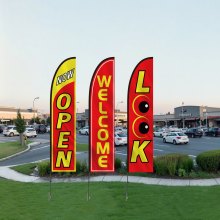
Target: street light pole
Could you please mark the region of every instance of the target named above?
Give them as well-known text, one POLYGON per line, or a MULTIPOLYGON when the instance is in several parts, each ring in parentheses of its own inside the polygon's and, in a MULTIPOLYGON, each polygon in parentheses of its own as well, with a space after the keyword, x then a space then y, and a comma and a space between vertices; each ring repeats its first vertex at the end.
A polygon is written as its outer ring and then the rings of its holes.
MULTIPOLYGON (((79 123, 78 118, 79 117, 78 114, 78 105, 77 105, 77 109, 76 118, 76 124, 77 122, 76 127, 78 128, 79 127, 79 123)), ((80 104, 79 103, 81 102, 77 101, 76 104, 80 104)))
MULTIPOLYGON (((81 102, 77 101, 76 103, 79 104, 81 102)), ((78 105, 77 107, 77 114, 78 112, 78 105)))
POLYGON ((208 113, 207 112, 207 106, 204 106, 203 109, 203 119, 204 121, 204 116, 205 114, 206 127, 207 128, 208 128, 208 124, 207 117, 208 113))
POLYGON ((206 110, 206 128, 208 128, 208 124, 207 117, 207 108, 206 110))
MULTIPOLYGON (((116 106, 116 111, 118 107, 118 105, 123 103, 123 101, 119 101, 121 102, 118 102, 116 106)), ((116 127, 118 124, 118 114, 116 117, 116 127)))
POLYGON ((184 102, 182 102, 182 114, 183 124, 183 128, 185 128, 185 123, 183 113, 183 108, 184 102))
POLYGON ((39 98, 40 97, 35 97, 33 101, 33 105, 34 117, 34 125, 35 123, 35 109, 34 104, 35 100, 38 100, 39 98))

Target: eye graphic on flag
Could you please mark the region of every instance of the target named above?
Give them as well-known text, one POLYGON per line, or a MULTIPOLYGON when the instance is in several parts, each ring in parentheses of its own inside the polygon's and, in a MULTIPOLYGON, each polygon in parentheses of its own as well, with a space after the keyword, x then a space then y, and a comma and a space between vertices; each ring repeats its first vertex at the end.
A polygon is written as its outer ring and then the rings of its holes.
POLYGON ((132 74, 129 85, 128 92, 128 172, 153 172, 153 58, 146 58, 140 62, 135 68, 132 74))

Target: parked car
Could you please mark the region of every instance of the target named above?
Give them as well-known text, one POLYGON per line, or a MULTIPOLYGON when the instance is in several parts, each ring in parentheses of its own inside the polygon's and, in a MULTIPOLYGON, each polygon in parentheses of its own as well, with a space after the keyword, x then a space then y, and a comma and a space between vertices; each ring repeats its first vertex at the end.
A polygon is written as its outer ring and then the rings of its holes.
POLYGON ((9 126, 5 128, 3 132, 4 137, 5 136, 9 136, 12 137, 16 135, 19 135, 18 130, 17 132, 16 126, 9 126))
POLYGON ((189 141, 189 139, 187 135, 181 132, 171 132, 169 133, 165 136, 163 138, 163 142, 165 143, 170 142, 168 143, 179 144, 183 144, 181 143, 187 144, 189 141))
POLYGON ((33 125, 25 125, 25 128, 31 128, 35 129, 35 126, 33 125))
POLYGON ((35 129, 31 128, 26 128, 25 132, 23 134, 24 136, 29 137, 37 137, 37 133, 35 129))
POLYGON ((123 132, 123 127, 118 127, 120 126, 114 128, 114 129, 116 133, 121 132, 123 132))
POLYGON ((2 133, 5 128, 5 125, 0 125, 0 133, 2 133))
POLYGON ((188 129, 185 133, 188 137, 193 137, 191 138, 200 137, 200 139, 203 135, 203 133, 201 129, 199 128, 192 128, 188 129))
POLYGON ((126 134, 127 136, 127 128, 123 128, 122 133, 126 134))
POLYGON ((178 127, 174 126, 169 126, 168 130, 171 132, 179 132, 180 130, 178 127))
POLYGON ((163 130, 165 129, 161 130, 155 131, 153 133, 154 137, 163 137, 167 135, 168 134, 168 130, 163 130))
POLYGON ((84 127, 79 130, 79 134, 84 135, 89 135, 89 126, 86 126, 84 127))
POLYGON ((208 128, 202 128, 201 130, 203 131, 203 135, 205 135, 205 132, 208 131, 208 128))
POLYGON ((220 136, 220 128, 216 127, 212 127, 214 128, 209 128, 205 133, 205 135, 210 136, 217 137, 215 136, 220 136))
POLYGON ((181 133, 186 133, 188 129, 189 128, 180 128, 179 131, 183 132, 181 133))
POLYGON ((154 131, 153 133, 154 137, 162 137, 163 131, 161 130, 157 130, 159 131, 154 131))
POLYGON ((38 133, 42 133, 40 134, 46 133, 46 126, 43 124, 35 124, 37 125, 33 125, 33 127, 36 131, 38 133))
POLYGON ((124 133, 115 133, 115 144, 116 146, 120 145, 124 145, 127 144, 127 135, 124 133))
POLYGON ((46 132, 50 132, 50 127, 49 124, 46 128, 46 132))

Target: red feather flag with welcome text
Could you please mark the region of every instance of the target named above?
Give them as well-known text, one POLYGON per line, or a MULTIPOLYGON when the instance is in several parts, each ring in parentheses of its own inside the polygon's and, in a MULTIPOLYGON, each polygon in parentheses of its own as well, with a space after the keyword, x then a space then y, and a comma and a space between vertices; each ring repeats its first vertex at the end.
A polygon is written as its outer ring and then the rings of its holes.
POLYGON ((104 60, 99 64, 94 73, 91 82, 90 86, 89 103, 90 119, 89 128, 89 139, 90 157, 90 172, 114 172, 114 101, 114 82, 115 78, 114 73, 114 68, 115 62, 113 57, 104 60))
POLYGON ((128 91, 128 155, 128 172, 153 172, 153 57, 144 59, 138 63, 134 70, 130 79, 128 91))

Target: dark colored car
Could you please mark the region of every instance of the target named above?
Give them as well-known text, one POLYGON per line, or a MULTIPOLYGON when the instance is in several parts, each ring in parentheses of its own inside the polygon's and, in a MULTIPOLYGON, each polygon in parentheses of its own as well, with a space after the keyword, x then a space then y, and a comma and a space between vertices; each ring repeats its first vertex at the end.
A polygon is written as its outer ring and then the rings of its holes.
POLYGON ((191 128, 189 129, 184 133, 189 137, 193 137, 191 138, 200 137, 200 139, 203 135, 203 133, 201 129, 195 128, 191 128))
POLYGON ((3 132, 4 128, 4 126, 2 125, 0 125, 0 134, 3 132))
POLYGON ((2 133, 5 127, 4 125, 0 125, 0 133, 2 133))
POLYGON ((43 124, 36 124, 35 126, 34 124, 34 129, 35 129, 37 133, 46 133, 46 126, 43 124))
POLYGON ((212 127, 214 128, 209 128, 205 133, 205 135, 210 136, 217 137, 215 136, 220 136, 220 128, 216 127, 212 127))

